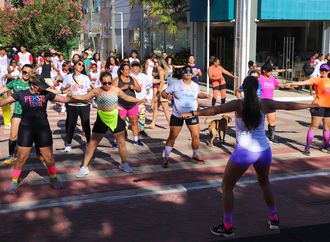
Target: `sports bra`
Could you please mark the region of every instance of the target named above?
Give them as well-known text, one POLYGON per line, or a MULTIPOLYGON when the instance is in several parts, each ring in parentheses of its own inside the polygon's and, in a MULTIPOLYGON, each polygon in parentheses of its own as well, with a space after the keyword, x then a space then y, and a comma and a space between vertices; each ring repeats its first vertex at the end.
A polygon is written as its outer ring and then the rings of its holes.
POLYGON ((114 105, 118 104, 118 96, 115 94, 107 94, 109 95, 102 94, 104 95, 100 95, 96 98, 96 102, 99 108, 108 108, 114 105))

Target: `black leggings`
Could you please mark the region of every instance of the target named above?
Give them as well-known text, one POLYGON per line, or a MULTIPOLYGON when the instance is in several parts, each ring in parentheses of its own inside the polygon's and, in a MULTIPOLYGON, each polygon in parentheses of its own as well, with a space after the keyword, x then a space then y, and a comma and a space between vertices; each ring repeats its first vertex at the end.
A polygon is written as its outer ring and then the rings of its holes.
POLYGON ((67 105, 67 109, 66 134, 66 140, 67 144, 71 144, 72 142, 73 137, 75 128, 77 124, 78 116, 80 117, 81 122, 83 131, 85 134, 87 142, 91 141, 90 140, 91 133, 90 122, 90 105, 84 106, 75 106, 67 105))

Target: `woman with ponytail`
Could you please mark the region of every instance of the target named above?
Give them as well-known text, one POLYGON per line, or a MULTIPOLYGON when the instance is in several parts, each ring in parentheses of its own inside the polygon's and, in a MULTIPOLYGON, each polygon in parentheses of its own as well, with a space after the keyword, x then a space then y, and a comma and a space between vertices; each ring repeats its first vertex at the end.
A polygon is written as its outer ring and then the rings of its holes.
POLYGON ((268 225, 271 230, 279 228, 279 220, 269 182, 269 173, 272 157, 270 146, 264 130, 265 116, 270 110, 284 109, 285 110, 296 110, 316 107, 318 104, 305 104, 290 102, 280 102, 269 99, 259 99, 257 93, 259 83, 257 77, 249 76, 244 79, 243 85, 244 93, 244 99, 234 100, 222 105, 187 113, 182 114, 181 118, 188 118, 192 116, 211 116, 222 113, 235 112, 236 120, 235 119, 236 133, 236 146, 226 166, 222 182, 223 202, 223 208, 224 214, 223 219, 223 223, 210 229, 212 233, 219 236, 230 237, 234 235, 234 230, 232 224, 232 214, 234 202, 233 190, 237 181, 238 181, 252 164, 256 171, 259 183, 266 203, 269 211, 269 218, 268 225))

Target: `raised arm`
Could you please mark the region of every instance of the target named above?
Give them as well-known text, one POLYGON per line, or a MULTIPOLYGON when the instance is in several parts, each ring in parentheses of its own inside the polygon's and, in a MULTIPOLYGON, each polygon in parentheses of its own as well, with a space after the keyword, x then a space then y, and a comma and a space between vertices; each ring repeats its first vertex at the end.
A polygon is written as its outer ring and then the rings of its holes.
POLYGON ((16 101, 15 100, 12 96, 10 96, 4 99, 0 100, 0 107, 4 106, 5 105, 10 104, 16 101))
POLYGON ((240 100, 234 100, 232 101, 231 101, 222 105, 220 105, 204 109, 195 111, 193 112, 185 113, 180 116, 183 118, 188 118, 192 116, 213 116, 222 113, 226 113, 240 110, 242 106, 242 101, 240 100))
POLYGON ((262 99, 261 101, 261 105, 265 112, 267 113, 268 110, 297 110, 309 108, 319 107, 319 105, 314 103, 306 103, 288 102, 284 102, 276 101, 269 99, 262 99))

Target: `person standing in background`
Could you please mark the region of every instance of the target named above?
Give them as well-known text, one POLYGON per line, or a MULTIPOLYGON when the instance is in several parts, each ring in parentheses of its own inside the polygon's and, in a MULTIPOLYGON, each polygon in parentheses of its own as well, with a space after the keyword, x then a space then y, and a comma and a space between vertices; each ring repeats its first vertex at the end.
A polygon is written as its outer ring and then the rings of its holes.
POLYGON ((31 53, 29 52, 27 52, 26 47, 25 45, 21 45, 20 49, 21 51, 17 54, 15 58, 18 63, 18 64, 21 69, 24 65, 28 64, 32 65, 33 63, 33 57, 31 53))
POLYGON ((197 64, 196 66, 195 59, 194 55, 191 55, 188 57, 187 64, 188 65, 192 68, 193 74, 192 81, 198 84, 199 84, 199 79, 202 75, 201 69, 200 69, 197 64))
MULTIPOLYGON (((5 49, 2 47, 0 47, 0 88, 4 86, 5 86, 7 78, 8 70, 8 58, 6 54, 5 49)), ((11 120, 10 122, 11 116, 11 108, 10 104, 9 104, 2 106, 2 111, 4 126, 7 130, 8 129, 11 127, 11 120)), ((8 96, 5 93, 1 95, 0 94, 0 99, 4 99, 8 96)))

